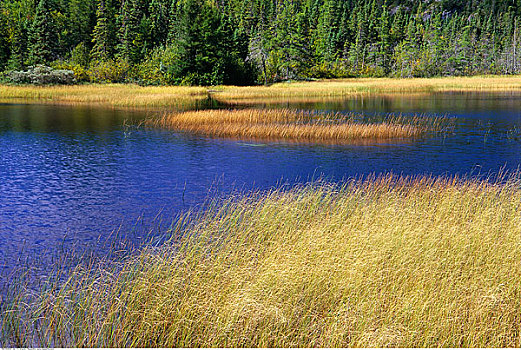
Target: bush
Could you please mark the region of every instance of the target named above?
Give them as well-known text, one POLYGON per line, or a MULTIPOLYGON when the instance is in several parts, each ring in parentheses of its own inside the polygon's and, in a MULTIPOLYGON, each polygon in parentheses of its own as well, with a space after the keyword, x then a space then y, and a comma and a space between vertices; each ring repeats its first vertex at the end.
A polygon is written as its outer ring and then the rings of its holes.
POLYGON ((335 62, 325 63, 318 63, 312 67, 306 75, 311 78, 325 79, 342 78, 348 78, 354 76, 346 60, 340 59, 335 62))
POLYGON ((50 84, 61 84, 68 85, 76 83, 76 80, 74 71, 67 69, 54 69, 50 67, 42 65, 33 66, 27 67, 27 70, 21 71, 10 71, 5 74, 5 78, 8 83, 19 84, 49 85, 50 84))
POLYGON ((165 74, 167 70, 171 56, 171 51, 168 47, 164 48, 160 47, 155 49, 150 53, 146 57, 142 62, 134 67, 132 76, 136 81, 137 83, 145 85, 159 85, 172 83, 172 80, 165 74))
POLYGON ((91 62, 90 68, 87 70, 87 74, 91 82, 98 83, 121 83, 126 82, 129 75, 130 69, 130 64, 126 60, 120 59, 115 60, 101 61, 95 61, 91 62))
POLYGON ((52 63, 52 68, 59 70, 68 70, 73 71, 76 82, 89 82, 90 78, 85 67, 79 64, 76 64, 72 62, 62 61, 57 61, 52 63))

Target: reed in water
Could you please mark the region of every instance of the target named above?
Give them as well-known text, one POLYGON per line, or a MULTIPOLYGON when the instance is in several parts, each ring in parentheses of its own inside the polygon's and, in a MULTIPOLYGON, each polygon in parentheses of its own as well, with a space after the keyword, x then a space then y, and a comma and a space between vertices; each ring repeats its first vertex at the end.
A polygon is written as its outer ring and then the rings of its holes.
POLYGON ((300 111, 288 109, 226 109, 224 110, 202 110, 168 114, 158 119, 150 119, 148 124, 165 128, 217 137, 247 139, 286 140, 320 142, 335 142, 339 143, 367 139, 375 140, 390 139, 404 139, 418 137, 430 131, 440 131, 447 118, 388 116, 378 121, 364 121, 359 115, 353 114, 344 115, 339 113, 333 113, 319 114, 308 111, 300 111))

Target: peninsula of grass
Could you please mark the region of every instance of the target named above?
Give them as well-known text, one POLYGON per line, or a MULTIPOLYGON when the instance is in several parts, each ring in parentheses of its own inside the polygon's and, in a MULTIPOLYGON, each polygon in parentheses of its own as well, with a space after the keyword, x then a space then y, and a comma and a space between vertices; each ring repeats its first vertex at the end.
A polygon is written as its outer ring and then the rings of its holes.
POLYGON ((70 105, 92 105, 116 108, 157 109, 189 109, 197 106, 197 102, 208 98, 207 88, 201 87, 146 87, 130 84, 94 84, 92 85, 52 86, 12 86, 0 85, 0 103, 18 103, 41 104, 70 105))
POLYGON ((1 304, 0 346, 9 347, 406 347, 521 347, 521 184, 518 177, 489 182, 472 179, 424 177, 409 178, 387 175, 338 185, 317 183, 290 190, 276 190, 240 196, 210 206, 199 214, 187 214, 172 225, 169 241, 160 247, 146 247, 137 255, 113 265, 79 266, 64 283, 35 291, 16 284, 10 294, 1 304))
POLYGON ((277 83, 270 86, 240 87, 226 87, 218 88, 212 97, 223 103, 244 104, 285 101, 297 101, 301 102, 343 98, 351 96, 368 95, 403 94, 427 94, 443 92, 488 92, 492 93, 505 92, 514 92, 521 93, 521 76, 475 76, 471 77, 414 78, 368 78, 348 79, 326 80, 306 82, 277 83))
POLYGON ((149 119, 148 124, 173 130, 193 133, 214 137, 256 140, 287 140, 301 142, 315 142, 344 143, 359 140, 375 140, 408 139, 418 137, 428 132, 440 131, 447 122, 446 118, 386 116, 380 122, 373 122, 363 121, 357 114, 346 114, 334 113, 318 114, 308 111, 300 111, 288 109, 238 109, 228 110, 204 110, 181 112, 165 115, 158 119, 149 119))

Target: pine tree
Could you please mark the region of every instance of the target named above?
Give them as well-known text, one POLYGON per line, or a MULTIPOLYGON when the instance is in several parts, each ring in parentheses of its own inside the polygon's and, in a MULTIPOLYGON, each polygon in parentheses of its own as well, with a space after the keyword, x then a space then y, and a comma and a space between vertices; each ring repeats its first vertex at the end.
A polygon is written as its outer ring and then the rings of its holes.
POLYGON ((68 25, 67 25, 65 38, 69 47, 73 47, 81 43, 88 43, 92 41, 90 36, 92 31, 93 19, 95 15, 95 2, 87 0, 70 0, 67 9, 68 25))
POLYGON ((151 0, 149 7, 149 11, 150 15, 149 17, 150 25, 150 37, 151 39, 149 43, 150 48, 161 46, 166 44, 169 28, 169 19, 170 5, 167 0, 151 0))
POLYGON ((171 0, 169 8, 168 28, 167 39, 167 43, 170 44, 174 42, 175 41, 178 34, 178 30, 177 26, 178 22, 178 0, 171 0))
POLYGON ((380 50, 378 56, 385 74, 389 73, 390 65, 390 54, 391 48, 390 37, 389 14, 385 3, 382 7, 382 12, 379 18, 378 33, 379 31, 379 48, 380 50))
POLYGON ((275 32, 272 41, 272 51, 270 55, 271 68, 280 79, 293 79, 299 77, 306 69, 311 57, 309 47, 309 38, 307 34, 307 27, 305 24, 305 19, 298 12, 294 4, 288 4, 281 11, 274 23, 275 32))
POLYGON ((97 60, 104 61, 111 59, 114 55, 115 52, 116 38, 114 18, 114 10, 112 6, 111 0, 98 0, 98 6, 96 14, 97 16, 97 22, 92 35, 93 49, 92 47, 91 56, 97 60))
POLYGON ((55 52, 57 40, 57 31, 53 22, 52 7, 51 0, 39 0, 35 15, 32 24, 30 32, 30 43, 31 41, 29 57, 30 63, 35 64, 44 64, 49 62, 56 58, 55 52))
POLYGON ((142 0, 124 0, 123 4, 121 8, 121 13, 119 19, 120 28, 118 34, 119 43, 117 47, 118 56, 132 64, 138 63, 144 56, 144 51, 146 44, 146 37, 149 28, 145 25, 144 18, 144 8, 142 0))
POLYGON ((28 28, 29 26, 27 20, 20 19, 16 23, 13 31, 10 50, 11 54, 8 64, 8 69, 19 70, 23 68, 28 58, 28 51, 27 47, 28 43, 28 28))
MULTIPOLYGON (((172 42, 177 58, 170 69, 173 75, 177 78, 177 82, 188 84, 213 85, 227 82, 240 71, 240 65, 244 64, 247 52, 247 46, 237 48, 237 40, 233 39, 241 34, 234 33, 230 25, 229 20, 224 14, 220 14, 217 8, 203 0, 186 0, 178 10, 178 19, 176 25, 176 34, 172 42)), ((242 37, 239 41, 246 40, 242 37)))
POLYGON ((5 16, 4 17, 2 9, 0 6, 0 71, 3 71, 7 65, 9 59, 10 53, 10 45, 8 36, 7 23, 5 16))

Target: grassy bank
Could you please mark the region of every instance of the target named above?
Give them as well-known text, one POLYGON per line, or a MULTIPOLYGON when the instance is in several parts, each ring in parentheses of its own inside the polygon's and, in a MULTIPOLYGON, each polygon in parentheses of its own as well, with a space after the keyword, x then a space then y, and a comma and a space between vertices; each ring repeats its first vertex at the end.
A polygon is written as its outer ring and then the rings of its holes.
POLYGON ((227 103, 252 103, 287 100, 304 102, 329 98, 339 98, 363 94, 429 93, 438 92, 466 92, 470 91, 489 92, 521 92, 521 76, 485 76, 483 77, 455 77, 420 79, 367 78, 306 82, 280 83, 268 87, 264 86, 243 87, 225 86, 212 88, 196 87, 141 87, 136 85, 122 84, 63 86, 12 86, 0 85, 0 102, 5 103, 19 102, 30 103, 77 104, 100 104, 114 107, 153 108, 183 107, 193 105, 195 101, 207 98, 209 91, 214 99, 227 103))
POLYGON ((354 95, 375 94, 420 93, 425 94, 439 92, 521 92, 521 76, 478 76, 474 77, 455 77, 400 79, 396 78, 371 78, 349 79, 308 82, 279 83, 268 87, 264 86, 248 87, 222 87, 212 96, 222 102, 231 103, 254 103, 271 102, 290 99, 303 102, 307 100, 313 101, 319 98, 340 98, 354 95))
POLYGON ((114 84, 98 85, 59 86, 10 86, 0 85, 0 103, 32 103, 78 105, 97 105, 122 108, 149 108, 153 109, 160 108, 192 108, 196 106, 197 101, 203 100, 208 97, 206 88, 200 87, 144 87, 128 84, 114 84))
POLYGON ((428 132, 441 131, 446 118, 408 117, 388 116, 379 122, 362 121, 360 116, 353 114, 341 114, 337 113, 317 114, 312 112, 287 109, 247 109, 223 110, 199 110, 168 114, 159 119, 155 118, 149 120, 149 124, 165 128, 210 136, 230 138, 270 140, 289 140, 303 142, 324 142, 343 143, 362 139, 367 140, 404 139, 418 137, 428 132))
MULTIPOLYGON (((141 254, 113 267, 79 268, 63 287, 38 293, 31 303, 23 304, 23 298, 3 303, 1 313, 3 321, 0 342, 3 346, 86 346, 93 347, 252 346, 275 347, 302 346, 376 346, 421 347, 429 346, 518 347, 521 342, 521 183, 515 179, 494 183, 452 178, 398 178, 389 176, 336 186, 320 183, 286 191, 274 191, 236 198, 212 207, 203 213, 186 217, 173 228, 171 241, 160 248, 145 248, 141 254)), ((30 293, 17 284, 16 297, 30 293)))

